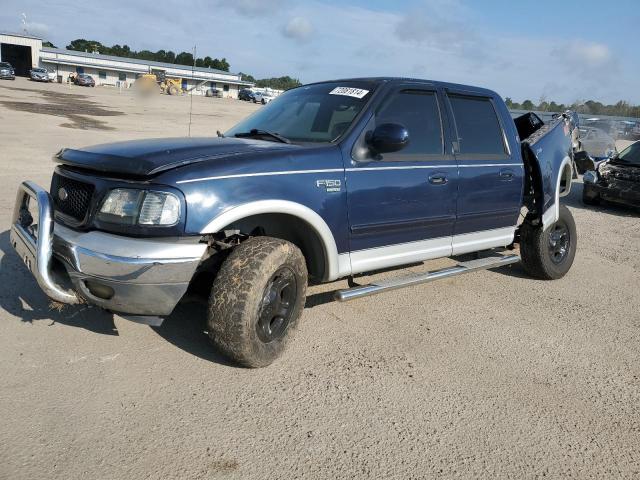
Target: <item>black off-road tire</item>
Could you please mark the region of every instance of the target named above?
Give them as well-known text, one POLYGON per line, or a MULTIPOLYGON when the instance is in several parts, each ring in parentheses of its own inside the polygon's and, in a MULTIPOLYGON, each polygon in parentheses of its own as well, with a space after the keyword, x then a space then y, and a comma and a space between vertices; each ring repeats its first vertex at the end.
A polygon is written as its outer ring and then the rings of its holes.
POLYGON ((209 337, 217 348, 226 356, 240 365, 252 368, 267 366, 281 355, 296 326, 304 308, 308 276, 305 259, 298 247, 284 240, 268 237, 252 237, 235 248, 222 265, 213 284, 209 300, 207 325, 209 337), (279 292, 280 285, 286 285, 283 290, 279 292), (277 313, 286 310, 286 315, 277 313))
POLYGON ((520 240, 520 251, 523 268, 530 275, 536 278, 548 280, 558 279, 564 276, 572 266, 575 256, 577 244, 577 236, 575 222, 571 213, 566 206, 560 205, 558 221, 544 231, 542 227, 537 227, 527 224, 521 225, 520 240), (556 251, 560 242, 564 238, 568 244, 564 255, 559 255, 556 251))

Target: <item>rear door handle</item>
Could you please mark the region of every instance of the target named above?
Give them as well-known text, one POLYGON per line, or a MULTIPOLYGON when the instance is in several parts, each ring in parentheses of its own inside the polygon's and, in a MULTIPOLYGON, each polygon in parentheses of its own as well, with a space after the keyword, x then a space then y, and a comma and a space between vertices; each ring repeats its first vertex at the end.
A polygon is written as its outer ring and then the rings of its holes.
POLYGON ((446 175, 442 173, 434 173, 428 177, 428 181, 432 184, 437 185, 441 185, 446 184, 448 180, 447 179, 446 175))
POLYGON ((514 173, 513 171, 508 169, 504 169, 499 172, 499 175, 503 181, 511 181, 514 177, 514 173))

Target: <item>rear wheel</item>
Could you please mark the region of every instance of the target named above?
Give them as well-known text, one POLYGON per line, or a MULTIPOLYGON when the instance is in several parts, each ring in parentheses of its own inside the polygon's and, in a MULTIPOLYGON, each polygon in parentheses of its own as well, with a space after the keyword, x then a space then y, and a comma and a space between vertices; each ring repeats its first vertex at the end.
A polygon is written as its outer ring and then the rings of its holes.
POLYGON ((569 209, 562 204, 559 209, 559 219, 544 231, 542 227, 537 227, 527 224, 522 225, 520 248, 522 264, 526 272, 534 277, 548 280, 561 278, 568 272, 573 263, 576 251, 577 237, 575 222, 569 209))
POLYGON ((176 95, 178 94, 178 90, 176 86, 172 85, 171 84, 168 88, 168 91, 169 95, 176 95))
POLYGON ((209 300, 208 321, 208 333, 215 346, 228 357, 239 364, 251 368, 267 366, 282 354, 304 308, 307 282, 307 271, 304 256, 296 246, 283 240, 267 237, 253 237, 236 247, 222 265, 214 282, 209 300))

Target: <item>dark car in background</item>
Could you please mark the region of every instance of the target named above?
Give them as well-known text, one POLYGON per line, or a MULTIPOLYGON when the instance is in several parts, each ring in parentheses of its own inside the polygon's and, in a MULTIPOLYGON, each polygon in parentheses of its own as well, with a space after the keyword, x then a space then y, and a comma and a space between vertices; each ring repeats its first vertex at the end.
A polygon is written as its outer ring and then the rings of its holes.
POLYGON ((252 102, 254 99, 254 94, 251 90, 247 89, 241 89, 238 94, 238 98, 239 100, 248 101, 252 102))
POLYGON ((597 164, 594 170, 587 171, 583 177, 583 202, 588 205, 598 204, 602 200, 640 208, 640 140, 630 145, 621 152, 604 161, 597 164))
POLYGON ((78 74, 74 82, 77 85, 82 86, 95 87, 95 80, 90 75, 86 74, 78 74))
POLYGON ((10 63, 6 62, 0 62, 0 79, 4 79, 15 80, 15 73, 13 67, 10 63))

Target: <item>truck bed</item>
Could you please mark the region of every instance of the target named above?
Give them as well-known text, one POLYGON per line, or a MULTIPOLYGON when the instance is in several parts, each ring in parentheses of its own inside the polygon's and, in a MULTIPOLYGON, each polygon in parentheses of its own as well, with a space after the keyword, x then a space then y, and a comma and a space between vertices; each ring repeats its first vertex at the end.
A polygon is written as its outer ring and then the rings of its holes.
POLYGON ((577 127, 577 118, 573 113, 569 112, 559 115, 546 124, 535 114, 531 112, 514 119, 520 139, 523 157, 526 164, 534 167, 531 175, 542 183, 542 196, 536 200, 540 207, 540 212, 543 216, 556 204, 557 198, 568 193, 573 169, 573 143, 572 134, 577 127), (569 178, 566 174, 566 165, 569 165, 569 178))

